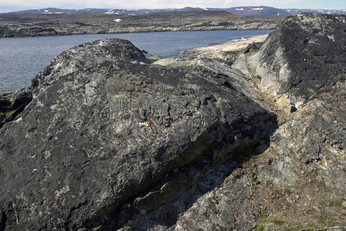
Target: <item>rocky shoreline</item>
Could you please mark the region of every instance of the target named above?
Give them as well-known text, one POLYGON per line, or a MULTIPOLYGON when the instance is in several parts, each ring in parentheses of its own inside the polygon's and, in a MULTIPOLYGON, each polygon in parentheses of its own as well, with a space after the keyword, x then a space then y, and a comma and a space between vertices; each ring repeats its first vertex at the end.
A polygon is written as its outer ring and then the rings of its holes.
MULTIPOLYGON (((0 130, 0 231, 21 230, 263 230, 302 230, 345 231, 346 190, 345 97, 345 27, 346 15, 301 14, 287 19, 268 38, 260 37, 235 41, 206 48, 194 49, 181 59, 159 59, 141 51, 126 40, 104 39, 80 45, 60 54, 34 78, 30 90, 30 102, 13 118, 6 120, 0 130), (144 123, 151 125, 146 127, 139 126, 144 123), (240 51, 238 45, 246 47, 240 51)), ((23 89, 13 94, 1 95, 0 100, 3 110, 12 110, 23 89)))
POLYGON ((97 14, 75 15, 36 15, 14 14, 0 14, 0 37, 25 37, 42 36, 65 35, 88 34, 107 34, 122 33, 145 32, 177 31, 220 30, 260 29, 275 29, 280 22, 284 19, 284 16, 234 15, 226 12, 210 11, 205 12, 201 11, 171 12, 151 13, 143 15, 101 15, 97 14))

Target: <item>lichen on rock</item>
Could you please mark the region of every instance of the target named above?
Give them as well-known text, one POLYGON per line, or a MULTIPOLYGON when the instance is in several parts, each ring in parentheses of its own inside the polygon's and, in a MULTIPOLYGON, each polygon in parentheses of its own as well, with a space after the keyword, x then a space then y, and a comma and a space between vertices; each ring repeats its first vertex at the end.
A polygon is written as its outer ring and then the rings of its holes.
MULTIPOLYGON (((6 211, 15 210, 16 215, 9 215, 6 225, 10 230, 21 227, 40 228, 38 227, 69 229, 98 226, 101 222, 103 227, 118 227, 121 223, 114 224, 112 217, 119 216, 124 205, 153 187, 158 187, 167 175, 204 159, 215 163, 235 159, 240 152, 232 151, 231 145, 236 145, 244 140, 267 141, 269 136, 257 127, 260 123, 268 123, 275 128, 275 116, 232 87, 222 84, 230 79, 202 67, 186 68, 168 68, 151 65, 145 54, 126 41, 115 39, 106 39, 85 44, 71 49, 58 56, 41 72, 33 80, 32 90, 34 97, 32 101, 21 114, 22 119, 11 128, 6 123, 1 132, 1 156, 4 162, 0 165, 3 173, 2 182, 14 182, 1 189, 1 199, 6 211), (139 123, 150 122, 151 127, 140 127, 139 123), (4 163, 18 164, 16 170, 4 163), (29 184, 16 184, 20 182, 33 182, 29 184), (260 118, 256 123, 252 122, 256 117, 260 118), (8 142, 14 139, 19 142, 14 143, 8 142), (15 222, 18 216, 21 222, 15 222), (217 156, 222 153, 222 160, 217 156)), ((193 182, 188 182, 186 187, 191 187, 193 182)), ((176 197, 184 192, 178 191, 176 197)), ((201 168, 201 173, 207 170, 201 168)))
MULTIPOLYGON (((62 53, 35 77, 28 95, 33 96, 15 117, 15 121, 7 121, 0 129, 0 230, 222 230, 301 229, 344 230, 345 178, 345 77, 343 47, 346 38, 344 16, 305 14, 287 18, 276 31, 269 35, 263 45, 252 45, 244 50, 230 68, 226 56, 217 59, 192 57, 156 61, 127 41, 116 39, 104 39, 80 45, 62 53)), ((15 102, 12 94, 3 94, 0 99, 0 107, 13 114, 15 102)))

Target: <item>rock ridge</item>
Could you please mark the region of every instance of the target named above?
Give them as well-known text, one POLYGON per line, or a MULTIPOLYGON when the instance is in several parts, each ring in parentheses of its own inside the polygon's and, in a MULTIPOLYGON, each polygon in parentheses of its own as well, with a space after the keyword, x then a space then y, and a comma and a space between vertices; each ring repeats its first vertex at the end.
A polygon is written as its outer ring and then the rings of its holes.
POLYGON ((288 104, 292 103, 297 107, 306 102, 316 91, 333 83, 341 75, 346 73, 346 70, 343 64, 346 62, 345 49, 344 31, 346 19, 345 15, 298 14, 296 17, 288 17, 278 28, 265 42, 260 51, 252 54, 244 54, 232 67, 240 70, 250 78, 258 78, 262 82, 259 86, 263 90, 275 95, 286 95, 288 104), (326 78, 327 74, 331 76, 326 78))

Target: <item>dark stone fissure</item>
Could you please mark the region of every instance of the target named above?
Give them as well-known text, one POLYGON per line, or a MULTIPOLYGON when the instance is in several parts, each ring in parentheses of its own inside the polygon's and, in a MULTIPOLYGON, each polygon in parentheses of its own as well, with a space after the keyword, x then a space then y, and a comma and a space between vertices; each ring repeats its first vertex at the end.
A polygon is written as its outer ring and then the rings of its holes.
MULTIPOLYGON (((188 209, 198 198, 192 200, 185 198, 188 190, 195 191, 197 187, 200 196, 222 184, 225 178, 230 175, 235 168, 239 167, 253 156, 259 154, 256 150, 259 144, 259 140, 268 145, 271 136, 278 127, 276 120, 276 116, 272 114, 269 116, 264 116, 257 121, 258 123, 263 122, 270 122, 263 137, 250 137, 245 133, 243 139, 235 143, 229 143, 230 148, 224 147, 227 151, 221 156, 213 155, 213 150, 217 150, 220 146, 219 141, 206 148, 192 159, 181 159, 177 162, 167 166, 165 171, 148 185, 143 186, 139 191, 130 196, 120 204, 114 205, 114 208, 101 209, 102 213, 98 215, 93 219, 84 224, 83 227, 90 229, 92 228, 101 227, 106 230, 111 229, 119 229, 128 221, 137 216, 141 208, 154 210, 162 206, 171 206, 177 198, 183 198, 188 209), (140 206, 134 206, 136 199, 143 197, 159 189, 166 184, 175 184, 175 189, 179 188, 178 192, 169 196, 165 194, 159 195, 152 200, 158 201, 162 198, 162 203, 152 208, 153 201, 149 199, 140 206), (200 185, 204 178, 211 177, 207 175, 223 175, 206 188, 200 185), (201 175, 199 181, 195 179, 185 180, 190 178, 187 173, 197 169, 196 175, 201 175)), ((162 224, 160 224, 168 227, 174 225, 177 220, 179 213, 183 212, 170 209, 170 216, 165 220, 161 220, 162 224)), ((192 153, 194 149, 204 143, 205 140, 210 140, 202 135, 190 148, 188 152, 192 153)), ((221 124, 217 126, 210 126, 215 128, 231 127, 235 129, 240 124, 233 126, 221 124)), ((227 146, 228 141, 224 139, 220 142, 227 146)), ((187 154, 181 156, 189 156, 187 154)), ((233 132, 230 129, 229 133, 233 132)), ((213 133, 213 131, 208 132, 213 133)))
POLYGON ((5 231, 6 228, 7 216, 6 214, 0 206, 0 231, 5 231))

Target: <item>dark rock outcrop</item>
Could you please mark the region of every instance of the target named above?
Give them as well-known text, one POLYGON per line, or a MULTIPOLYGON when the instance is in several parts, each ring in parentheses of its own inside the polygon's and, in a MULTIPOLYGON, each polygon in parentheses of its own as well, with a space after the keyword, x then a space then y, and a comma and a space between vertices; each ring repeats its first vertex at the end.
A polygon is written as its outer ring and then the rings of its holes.
MULTIPOLYGON (((346 189, 345 160, 345 116, 346 112, 344 56, 336 51, 333 63, 320 61, 332 57, 326 50, 345 43, 345 17, 337 15, 330 16, 305 14, 289 18, 266 41, 259 49, 246 49, 230 68, 227 62, 212 59, 176 60, 165 67, 159 65, 129 42, 115 39, 101 40, 74 47, 58 56, 33 79, 32 89, 33 99, 17 117, 15 121, 5 123, 0 130, 0 230, 220 230, 289 229, 344 230, 344 210, 346 189), (309 57, 308 68, 295 61, 309 57), (310 39, 306 46, 300 45, 300 36, 310 39), (294 40, 298 41, 299 50, 294 48, 294 40), (315 53, 319 49, 322 53, 318 57, 315 53)), ((2 108, 7 108, 15 102, 1 101, 2 108)))
MULTIPOLYGON (((125 205, 134 202, 133 208, 144 202, 148 207, 148 196, 153 210, 182 195, 184 191, 193 188, 207 176, 208 171, 217 171, 218 166, 224 165, 222 175, 230 174, 233 168, 252 155, 257 144, 268 142, 270 134, 276 126, 274 114, 269 113, 251 100, 234 89, 226 76, 222 76, 201 67, 189 68, 165 68, 151 65, 145 54, 126 41, 111 39, 92 42, 71 49, 58 56, 41 72, 34 78, 32 88, 34 98, 15 122, 5 124, 0 131, 1 180, 0 201, 7 219, 6 229, 44 229, 75 230, 79 228, 119 228, 126 224, 126 220, 115 218, 139 213, 136 209, 128 210, 125 205), (140 127, 145 122, 150 123, 151 127, 140 127), (157 190, 160 197, 149 196, 157 190), (168 179, 180 183, 172 184, 168 179), (126 215, 120 213, 127 210, 126 215)), ((138 217, 135 223, 128 223, 133 228, 139 228, 143 218, 138 217)), ((161 219, 171 225, 176 221, 168 216, 161 219)), ((198 190, 205 192, 208 188, 198 190)))
POLYGON ((346 15, 341 15, 300 14, 295 17, 289 17, 279 26, 278 30, 272 33, 258 52, 251 55, 245 53, 232 67, 238 69, 251 78, 254 76, 261 81, 259 87, 270 94, 287 95, 289 104, 292 103, 298 107, 309 99, 317 90, 330 85, 337 80, 338 76, 346 73, 345 62, 346 64, 346 44, 345 40, 346 34, 345 27, 346 15))
MULTIPOLYGON (((272 89, 278 91, 274 94, 263 87, 263 80, 273 78, 281 80, 278 73, 261 72, 262 69, 252 69, 249 64, 261 66, 260 62, 256 63, 251 59, 262 55, 264 59, 263 47, 258 49, 246 49, 233 66, 243 71, 246 75, 236 74, 236 70, 228 69, 222 63, 215 61, 190 61, 185 63, 197 63, 209 64, 208 68, 228 75, 237 90, 242 91, 269 110, 275 111, 278 115, 279 127, 271 137, 269 148, 264 149, 262 154, 245 163, 241 168, 237 169, 218 187, 202 196, 186 211, 181 213, 175 227, 181 230, 188 230, 192 227, 196 230, 206 228, 211 229, 250 230, 254 229, 252 220, 257 220, 258 228, 274 221, 289 229, 296 230, 313 228, 317 230, 328 225, 333 226, 338 224, 342 229, 344 224, 343 206, 346 184, 345 166, 346 146, 345 126, 346 102, 345 94, 346 89, 344 72, 338 72, 336 77, 333 70, 321 77, 318 66, 314 75, 324 79, 325 87, 313 90, 308 98, 299 103, 296 108, 290 105, 291 100, 301 97, 300 91, 279 91, 281 85, 277 84, 272 89), (260 210, 265 214, 260 219, 253 214, 261 214, 260 210)), ((323 26, 331 35, 343 33, 345 25, 339 30, 335 30, 334 22, 324 21, 331 16, 320 16, 307 14, 287 19, 280 27, 288 27, 294 20, 297 27, 304 27, 305 20, 317 20, 321 23, 316 25, 316 30, 323 26)), ((281 30, 270 35, 265 46, 274 45, 280 50, 284 50, 281 44, 270 44, 271 36, 289 39, 295 36, 294 32, 281 30)), ((277 54, 276 60, 291 59, 298 57, 304 57, 305 53, 297 53, 294 57, 287 53, 277 54)), ((333 66, 343 66, 343 59, 339 57, 333 66)), ((345 38, 338 35, 340 39, 337 44, 345 43, 345 38)), ((316 39, 317 47, 325 41, 316 39)), ((303 83, 307 77, 302 73, 300 77, 303 83)), ((340 25, 337 16, 334 16, 336 25, 340 25)), ((304 89, 298 83, 296 89, 304 89)), ((323 54, 330 57, 334 54, 323 54)), ((305 81, 312 83, 309 78, 305 81)))
POLYGON ((0 206, 0 231, 4 231, 6 227, 6 223, 7 219, 6 215, 2 208, 0 206))

